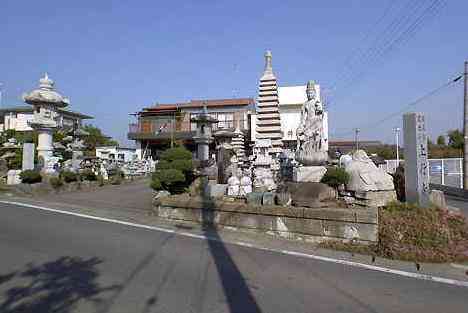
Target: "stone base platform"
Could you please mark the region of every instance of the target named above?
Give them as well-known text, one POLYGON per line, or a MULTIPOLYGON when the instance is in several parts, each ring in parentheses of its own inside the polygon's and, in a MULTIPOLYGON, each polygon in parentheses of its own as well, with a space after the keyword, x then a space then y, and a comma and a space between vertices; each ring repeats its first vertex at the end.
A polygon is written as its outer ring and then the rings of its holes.
POLYGON ((293 169, 293 182, 320 182, 322 178, 325 174, 327 170, 326 167, 322 166, 303 166, 301 167, 297 167, 293 169))
POLYGON ((380 207, 384 206, 390 202, 396 201, 397 199, 396 190, 388 190, 386 191, 357 191, 353 194, 355 198, 354 203, 355 204, 372 207, 380 207))
POLYGON ((370 243, 378 241, 378 208, 316 208, 269 206, 250 206, 244 203, 228 202, 216 200, 207 200, 200 197, 178 196, 171 196, 159 200, 153 208, 158 217, 170 220, 191 222, 212 225, 218 228, 226 228, 259 232, 294 240, 302 240, 314 242, 322 242, 328 240, 348 241, 353 240, 363 243, 370 243))

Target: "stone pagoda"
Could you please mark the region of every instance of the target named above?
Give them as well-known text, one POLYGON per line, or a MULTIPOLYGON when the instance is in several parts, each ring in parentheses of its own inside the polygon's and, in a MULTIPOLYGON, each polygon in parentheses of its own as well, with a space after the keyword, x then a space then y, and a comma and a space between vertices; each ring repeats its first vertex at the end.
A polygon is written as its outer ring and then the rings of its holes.
POLYGON ((238 164, 241 165, 244 163, 245 159, 245 150, 244 135, 242 131, 241 131, 238 126, 234 132, 234 136, 231 140, 231 144, 237 159, 238 164))
POLYGON ((63 108, 69 105, 69 100, 58 93, 55 89, 53 80, 50 80, 46 72, 44 77, 39 80, 39 87, 28 93, 23 95, 23 100, 27 103, 33 106, 34 112, 33 119, 28 122, 29 126, 36 130, 38 133, 38 145, 37 149, 38 153, 39 163, 43 165, 42 172, 49 173, 53 173, 56 161, 53 155, 53 131, 59 126, 57 108, 63 108))
POLYGON ((259 86, 259 92, 257 101, 256 128, 256 140, 265 140, 271 144, 271 146, 268 150, 269 153, 277 155, 282 152, 282 140, 281 125, 279 109, 278 88, 277 81, 272 69, 272 55, 270 51, 266 51, 265 56, 265 67, 264 72, 260 79, 259 86))
POLYGON ((279 156, 282 151, 282 138, 277 81, 272 69, 272 55, 270 51, 266 51, 265 56, 265 68, 259 83, 259 92, 257 101, 256 128, 256 139, 253 151, 255 158, 253 163, 254 169, 254 187, 258 190, 275 190, 277 186, 275 182, 275 178, 280 168, 279 163, 279 156))

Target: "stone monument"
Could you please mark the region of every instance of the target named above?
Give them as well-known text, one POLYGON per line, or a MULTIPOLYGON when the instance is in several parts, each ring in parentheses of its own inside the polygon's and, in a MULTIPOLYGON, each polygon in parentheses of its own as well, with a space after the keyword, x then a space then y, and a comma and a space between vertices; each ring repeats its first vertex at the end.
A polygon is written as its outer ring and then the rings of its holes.
POLYGON ((314 81, 309 81, 306 88, 307 100, 302 107, 300 124, 296 132, 297 136, 297 145, 295 159, 300 165, 293 169, 293 182, 319 182, 327 170, 325 166, 328 160, 328 142, 327 115, 324 111, 320 100, 319 87, 314 81))
POLYGON ((404 114, 403 119, 404 145, 404 150, 405 160, 404 164, 405 170, 405 186, 406 202, 417 203, 423 206, 430 204, 429 194, 430 196, 429 177, 427 140, 426 127, 424 113, 410 113, 404 114))
POLYGON ((38 145, 37 149, 40 162, 43 166, 42 171, 46 173, 55 173, 53 160, 53 132, 58 126, 58 117, 57 108, 63 108, 69 105, 69 100, 61 95, 55 90, 54 83, 48 76, 47 73, 39 80, 39 88, 32 91, 24 95, 23 98, 25 102, 33 106, 34 115, 32 120, 27 123, 38 132, 38 145))
POLYGON ((228 179, 233 173, 232 169, 232 165, 231 161, 234 153, 231 141, 234 135, 231 131, 223 130, 219 130, 214 133, 214 136, 216 144, 216 161, 218 171, 217 180, 218 184, 226 184, 228 179))
POLYGON ((351 191, 356 199, 356 203, 368 206, 383 206, 389 202, 397 199, 392 176, 376 166, 373 161, 369 158, 364 150, 356 150, 351 156, 351 160, 348 159, 344 164, 345 171, 349 174, 350 178, 346 188, 347 191, 351 191))

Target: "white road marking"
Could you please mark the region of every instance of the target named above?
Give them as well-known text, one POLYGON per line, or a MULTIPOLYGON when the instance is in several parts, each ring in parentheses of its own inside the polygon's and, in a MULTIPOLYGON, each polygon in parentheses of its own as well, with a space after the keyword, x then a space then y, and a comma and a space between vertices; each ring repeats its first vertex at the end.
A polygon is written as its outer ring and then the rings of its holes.
POLYGON ((69 215, 90 219, 140 228, 175 234, 198 239, 216 241, 221 241, 225 243, 234 245, 256 249, 264 251, 279 253, 292 256, 300 257, 349 266, 387 273, 412 278, 464 287, 468 287, 468 281, 457 280, 441 277, 418 273, 410 272, 388 268, 376 266, 368 264, 339 259, 304 253, 295 251, 270 248, 259 246, 245 242, 235 241, 224 241, 219 238, 210 236, 200 235, 160 227, 141 224, 112 219, 66 211, 39 206, 20 202, 0 200, 0 203, 13 205, 37 209, 45 211, 69 215))

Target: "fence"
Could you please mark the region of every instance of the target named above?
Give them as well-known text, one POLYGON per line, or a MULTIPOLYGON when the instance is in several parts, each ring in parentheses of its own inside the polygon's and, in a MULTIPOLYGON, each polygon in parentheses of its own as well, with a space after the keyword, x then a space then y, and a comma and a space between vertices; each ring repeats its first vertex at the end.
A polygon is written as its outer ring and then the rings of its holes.
MULTIPOLYGON (((447 159, 428 159, 429 175, 429 179, 431 184, 437 184, 460 188, 463 188, 463 158, 449 158, 447 159)), ((389 173, 394 173, 398 165, 396 160, 386 160, 386 164, 381 165, 380 167, 389 173)), ((404 160, 400 160, 400 163, 404 163, 404 160)))

